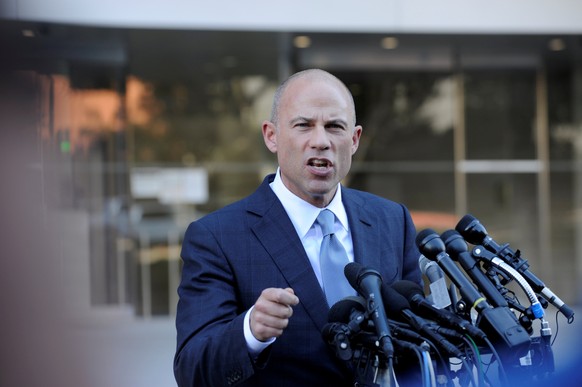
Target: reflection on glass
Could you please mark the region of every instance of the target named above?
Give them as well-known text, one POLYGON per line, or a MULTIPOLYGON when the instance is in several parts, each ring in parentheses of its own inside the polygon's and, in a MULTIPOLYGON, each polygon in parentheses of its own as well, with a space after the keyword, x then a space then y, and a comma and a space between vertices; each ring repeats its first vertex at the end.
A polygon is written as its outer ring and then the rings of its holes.
POLYGON ((465 109, 466 131, 466 152, 468 160, 483 159, 536 159, 535 132, 535 72, 526 70, 502 71, 470 72, 465 75, 465 109))
MULTIPOLYGON (((138 315, 173 314, 178 271, 180 238, 188 222, 251 193, 265 174, 274 171, 277 159, 265 149, 260 130, 262 120, 270 116, 271 100, 280 72, 293 71, 293 59, 283 55, 293 43, 272 32, 243 33, 220 31, 129 31, 122 62, 90 63, 58 57, 58 74, 44 73, 43 123, 38 131, 47 148, 56 152, 55 162, 44 173, 62 189, 52 199, 62 211, 85 239, 76 239, 77 248, 89 257, 73 255, 65 263, 86 264, 92 303, 130 305, 138 315)), ((457 103, 462 96, 465 106, 468 207, 498 238, 528 250, 528 259, 538 260, 535 237, 538 231, 536 159, 535 134, 535 71, 530 69, 472 70, 463 71, 465 82, 461 97, 455 87, 456 70, 365 67, 331 69, 352 91, 356 103, 358 123, 364 128, 360 147, 355 155, 352 171, 343 184, 407 204, 419 229, 427 227, 444 230, 455 226, 455 161, 453 142, 457 103), (502 163, 507 160, 527 162, 521 171, 476 171, 491 160, 502 163)), ((551 168, 552 249, 563 256, 574 257, 577 243, 575 209, 581 192, 573 163, 581 146, 577 107, 580 91, 574 86, 572 71, 556 67, 548 73, 548 104, 551 168)), ((87 30, 87 48, 106 31, 87 30)), ((576 259, 570 257, 559 264, 571 271, 576 259)), ((401 39, 393 52, 404 47, 401 39)), ((80 28, 71 28, 69 33, 76 34, 80 28)), ((328 36, 337 43, 342 37, 328 36)))
POLYGON ((408 205, 419 228, 431 227, 443 231, 454 226, 453 127, 455 92, 452 75, 448 74, 417 72, 379 73, 361 72, 337 73, 348 86, 354 95, 357 111, 357 119, 364 129, 359 149, 354 157, 355 162, 346 183, 355 188, 361 189, 408 205))
POLYGON ((512 247, 524 250, 534 266, 539 261, 538 250, 538 227, 537 198, 536 192, 537 188, 537 176, 533 174, 502 174, 484 173, 482 174, 471 174, 467 176, 468 198, 471 214, 480 220, 492 237, 500 242, 510 243, 512 247))
POLYGON ((354 95, 357 109, 358 122, 363 125, 362 145, 356 155, 356 159, 371 162, 383 162, 453 160, 453 147, 454 87, 450 74, 430 73, 380 73, 361 72, 357 73, 336 73, 350 88, 360 91, 354 95))

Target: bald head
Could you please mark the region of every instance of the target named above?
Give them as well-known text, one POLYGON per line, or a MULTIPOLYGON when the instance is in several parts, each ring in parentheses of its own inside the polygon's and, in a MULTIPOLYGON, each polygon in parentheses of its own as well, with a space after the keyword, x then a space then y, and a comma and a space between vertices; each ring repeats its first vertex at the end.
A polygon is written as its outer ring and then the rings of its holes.
POLYGON ((290 85, 299 80, 321 81, 338 86, 342 90, 343 90, 350 105, 351 114, 353 119, 352 126, 355 126, 356 121, 355 106, 352 94, 344 83, 339 79, 330 73, 320 69, 308 69, 296 73, 292 75, 279 86, 276 91, 274 96, 271 114, 271 122, 276 126, 278 126, 279 113, 281 101, 289 85, 290 85))

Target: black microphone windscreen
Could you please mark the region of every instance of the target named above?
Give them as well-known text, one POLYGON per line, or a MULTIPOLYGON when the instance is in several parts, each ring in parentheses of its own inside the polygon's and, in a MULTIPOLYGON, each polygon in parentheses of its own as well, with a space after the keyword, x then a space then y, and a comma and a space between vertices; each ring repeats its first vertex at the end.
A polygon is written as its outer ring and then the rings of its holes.
POLYGON ((444 242, 446 246, 446 252, 450 255, 452 259, 457 259, 458 254, 468 252, 468 247, 466 241, 460 233, 455 230, 446 230, 441 236, 441 238, 444 242))
POLYGON ((357 290, 358 288, 358 279, 362 271, 365 270, 364 266, 357 262, 349 262, 344 268, 344 274, 346 278, 352 287, 357 290))
POLYGON ((391 287, 387 285, 383 285, 381 290, 382 294, 382 298, 384 303, 385 308, 389 317, 397 319, 399 318, 403 310, 410 309, 410 305, 406 299, 400 294, 391 287))
POLYGON ((460 220, 455 229, 461 234, 466 241, 472 244, 479 244, 484 243, 484 241, 488 236, 487 230, 485 228, 478 219, 469 214, 466 215, 460 220))
POLYGON ((446 242, 444 243, 446 244, 448 239, 455 237, 460 237, 460 234, 455 230, 451 230, 453 229, 445 231, 441 235, 441 239, 446 242))
POLYGON ((350 322, 352 313, 355 309, 360 312, 365 313, 366 307, 364 300, 360 297, 354 296, 350 296, 340 300, 331 307, 328 313, 328 322, 339 322, 346 323, 350 322))
POLYGON ((424 293, 422 287, 418 284, 414 282, 407 280, 401 280, 395 282, 391 285, 394 290, 404 297, 410 302, 414 296, 419 295, 424 298, 424 293))
POLYGON ((441 239, 439 235, 432 229, 428 228, 418 233, 416 239, 416 243, 418 248, 422 255, 429 259, 434 260, 438 260, 438 256, 443 252, 445 252, 446 248, 444 243, 441 239))
POLYGON ((432 229, 428 228, 419 232, 416 237, 416 243, 419 248, 422 243, 423 245, 423 241, 426 237, 437 233, 432 229))
POLYGON ((473 216, 469 214, 467 214, 460 219, 455 228, 458 232, 462 234, 472 222, 476 220, 477 219, 473 216))

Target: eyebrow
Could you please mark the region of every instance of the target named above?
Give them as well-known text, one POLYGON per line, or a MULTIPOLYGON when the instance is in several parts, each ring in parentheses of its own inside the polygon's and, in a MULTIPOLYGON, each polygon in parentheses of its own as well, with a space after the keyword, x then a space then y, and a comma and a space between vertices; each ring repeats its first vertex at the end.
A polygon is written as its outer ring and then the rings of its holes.
POLYGON ((348 127, 348 122, 342 119, 333 119, 328 121, 327 120, 326 124, 339 124, 345 127, 348 127))
MULTIPOLYGON (((334 124, 339 124, 348 127, 348 122, 340 118, 336 118, 338 119, 331 119, 325 122, 325 125, 334 124)), ((314 119, 302 116, 299 116, 289 121, 291 125, 298 122, 310 122, 314 120, 314 119)))

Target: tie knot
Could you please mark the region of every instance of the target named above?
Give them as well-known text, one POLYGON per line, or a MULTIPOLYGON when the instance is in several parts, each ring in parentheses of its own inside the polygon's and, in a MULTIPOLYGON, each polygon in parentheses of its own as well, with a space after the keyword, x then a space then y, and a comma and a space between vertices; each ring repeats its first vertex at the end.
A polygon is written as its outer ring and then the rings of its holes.
POLYGON ((329 235, 333 233, 333 228, 335 217, 335 216, 332 211, 326 209, 321 211, 317 218, 317 221, 320 225, 322 229, 323 235, 325 236, 329 235))

